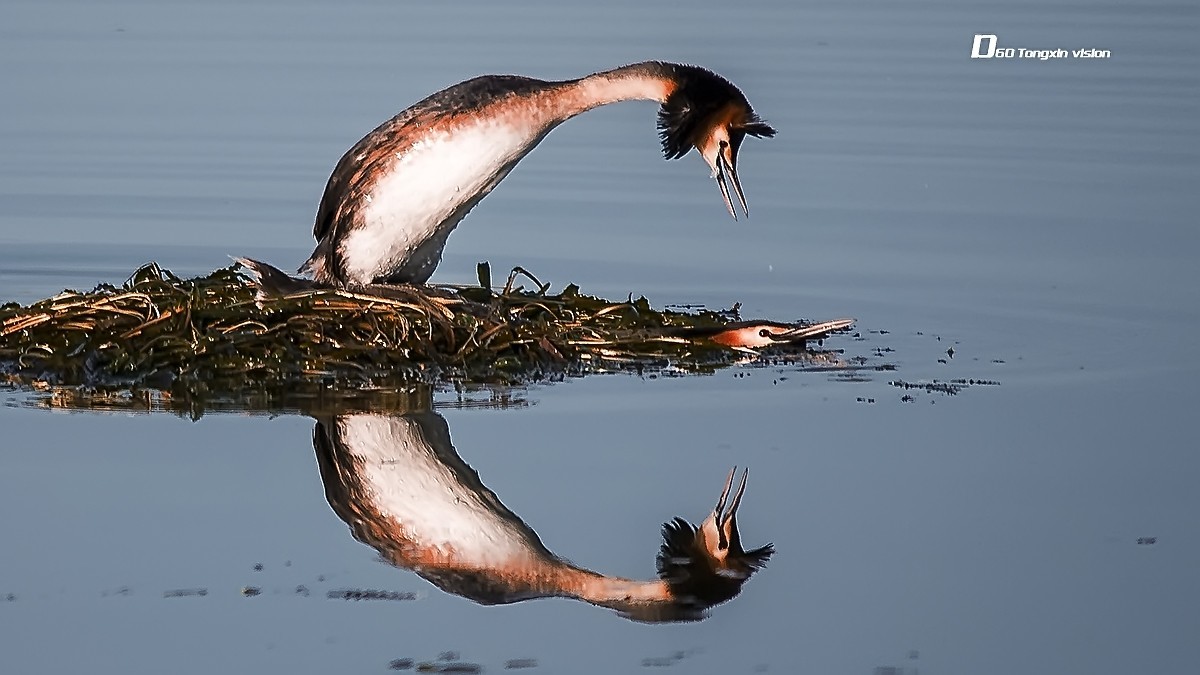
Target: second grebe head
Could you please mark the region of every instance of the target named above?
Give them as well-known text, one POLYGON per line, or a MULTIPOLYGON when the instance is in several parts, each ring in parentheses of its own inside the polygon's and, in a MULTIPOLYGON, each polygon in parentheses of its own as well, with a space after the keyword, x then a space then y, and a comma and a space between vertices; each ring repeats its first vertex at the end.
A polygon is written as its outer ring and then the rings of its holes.
POLYGON ((724 330, 715 334, 710 338, 715 342, 728 346, 756 349, 792 341, 789 336, 795 332, 797 326, 769 321, 749 321, 730 325, 724 330))
POLYGON ((710 167, 731 217, 738 220, 730 192, 735 194, 744 214, 748 215, 746 200, 737 172, 737 161, 740 145, 747 135, 763 138, 773 137, 777 131, 758 117, 740 90, 721 76, 700 67, 680 65, 676 68, 676 87, 659 110, 658 124, 664 154, 668 160, 682 157, 694 147, 698 150, 710 167))
POLYGON ((820 340, 830 333, 848 328, 854 323, 854 319, 838 319, 820 323, 785 323, 763 320, 740 321, 709 329, 711 334, 706 333, 701 335, 721 345, 736 348, 758 349, 775 345, 796 344, 803 345, 806 340, 820 340))

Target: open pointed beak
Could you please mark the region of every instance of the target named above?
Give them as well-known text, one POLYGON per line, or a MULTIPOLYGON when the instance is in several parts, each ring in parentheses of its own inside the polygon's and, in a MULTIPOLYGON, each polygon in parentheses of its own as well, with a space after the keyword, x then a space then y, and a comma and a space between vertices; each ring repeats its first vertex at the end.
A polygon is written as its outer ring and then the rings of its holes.
POLYGON ((848 328, 855 323, 855 319, 837 319, 830 321, 814 324, 796 326, 779 332, 771 332, 766 335, 771 341, 782 343, 823 337, 829 333, 848 328))
POLYGON ((717 152, 715 168, 716 168, 715 177, 727 209, 736 222, 738 219, 730 193, 730 183, 743 212, 748 218, 748 211, 745 197, 734 165, 725 157, 724 148, 717 152))

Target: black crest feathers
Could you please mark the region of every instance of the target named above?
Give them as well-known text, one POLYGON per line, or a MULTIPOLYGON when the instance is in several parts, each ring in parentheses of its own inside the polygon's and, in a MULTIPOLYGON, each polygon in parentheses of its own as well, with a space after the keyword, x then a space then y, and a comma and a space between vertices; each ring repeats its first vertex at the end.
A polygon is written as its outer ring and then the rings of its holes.
POLYGON ((771 544, 742 553, 732 560, 733 566, 720 570, 705 553, 699 541, 697 528, 682 518, 676 518, 664 524, 662 531, 663 541, 656 562, 657 571, 660 578, 668 583, 677 602, 694 604, 699 607, 710 607, 730 599, 738 593, 743 583, 756 571, 764 567, 775 551, 771 544))
POLYGON ((672 68, 677 87, 659 109, 657 123, 665 159, 678 159, 688 153, 703 133, 710 129, 719 115, 730 115, 731 126, 737 131, 757 137, 773 137, 777 131, 755 114, 743 93, 733 84, 719 75, 698 66, 672 64, 672 68))

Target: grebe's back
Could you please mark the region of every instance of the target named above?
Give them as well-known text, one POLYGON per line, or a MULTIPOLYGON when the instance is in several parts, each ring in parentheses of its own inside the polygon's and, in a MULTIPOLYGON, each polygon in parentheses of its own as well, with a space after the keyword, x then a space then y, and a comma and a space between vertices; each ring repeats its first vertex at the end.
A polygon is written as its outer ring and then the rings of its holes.
POLYGON ((666 158, 680 158, 694 146, 709 163, 730 213, 735 214, 730 187, 745 211, 745 200, 736 171, 737 151, 744 136, 772 137, 775 131, 756 116, 741 91, 718 75, 699 67, 657 62, 645 62, 590 75, 581 79, 555 82, 510 75, 477 77, 434 94, 393 117, 363 138, 340 159, 328 182, 313 226, 317 247, 301 269, 320 283, 354 286, 378 282, 426 282, 438 264, 448 236, 472 208, 489 193, 555 126, 591 108, 619 101, 638 99, 660 101, 659 126, 666 158))

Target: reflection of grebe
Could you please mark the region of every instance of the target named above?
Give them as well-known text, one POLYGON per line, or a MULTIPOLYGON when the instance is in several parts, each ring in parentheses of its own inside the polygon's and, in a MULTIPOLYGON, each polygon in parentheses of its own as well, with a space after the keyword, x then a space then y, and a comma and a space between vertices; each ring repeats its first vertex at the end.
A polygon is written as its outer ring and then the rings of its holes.
POLYGON ((742 547, 735 516, 745 489, 746 473, 731 501, 729 497, 734 477, 732 471, 714 511, 698 528, 679 517, 663 526, 663 541, 657 562, 660 580, 642 581, 607 576, 574 565, 548 551, 533 530, 501 503, 453 449, 445 419, 432 411, 397 416, 363 414, 338 417, 315 425, 313 440, 328 501, 358 539, 378 550, 386 561, 414 571, 446 591, 486 604, 510 603, 540 597, 570 597, 618 610, 627 617, 649 621, 702 619, 707 608, 735 597, 743 584, 774 553, 771 544, 746 552, 742 547))
MULTIPOLYGON (((341 158, 329 179, 313 226, 318 245, 303 267, 318 283, 357 286, 380 282, 427 282, 439 262, 448 236, 462 219, 557 125, 592 108, 626 100, 652 100, 661 103, 658 119, 664 155, 673 160, 696 148, 711 168, 729 212, 736 218, 731 188, 744 212, 747 204, 737 174, 738 149, 745 136, 771 137, 776 131, 757 117, 742 92, 722 77, 700 67, 660 62, 643 62, 567 81, 544 81, 526 77, 493 75, 475 78, 447 88, 406 109, 365 136, 341 158)), ((246 260, 247 266, 260 272, 264 264, 246 260)))

